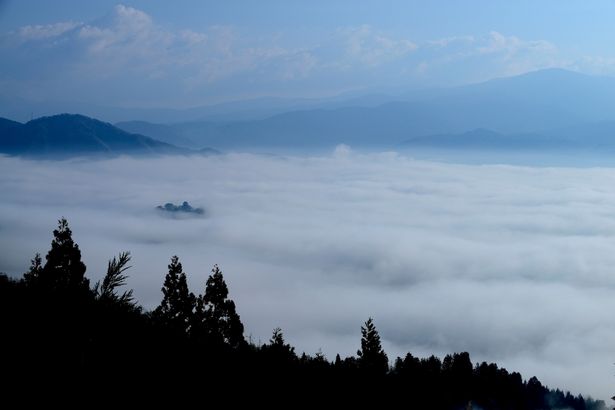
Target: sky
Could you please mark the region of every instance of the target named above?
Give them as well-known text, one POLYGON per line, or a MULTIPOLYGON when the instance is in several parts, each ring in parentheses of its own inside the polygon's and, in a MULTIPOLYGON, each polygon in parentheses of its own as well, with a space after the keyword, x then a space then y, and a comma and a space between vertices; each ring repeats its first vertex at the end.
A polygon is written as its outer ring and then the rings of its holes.
POLYGON ((535 375, 545 384, 607 400, 612 394, 615 329, 615 288, 613 240, 615 233, 613 212, 615 176, 611 168, 539 168, 503 165, 462 165, 421 161, 393 153, 360 154, 345 145, 324 156, 282 157, 238 154, 204 157, 141 159, 120 158, 101 161, 33 161, 0 157, 0 250, 0 270, 16 275, 26 271, 35 252, 47 253, 58 218, 67 217, 93 283, 102 277, 108 259, 125 250, 133 255, 128 283, 146 309, 158 306, 162 296, 160 290, 171 255, 178 255, 188 276, 191 291, 201 294, 213 264, 221 267, 248 336, 255 342, 268 340, 273 329, 279 326, 299 352, 350 355, 360 347, 360 326, 370 315, 374 319, 390 359, 408 352, 420 357, 468 350, 474 363, 487 360, 528 377, 535 375), (155 205, 186 202, 206 209, 204 218, 173 219, 157 213, 155 205))
POLYGON ((135 1, 122 4, 103 0, 88 2, 72 0, 42 1, 20 0, 0 0, 0 97, 34 101, 71 101, 110 106, 182 108, 266 96, 295 97, 325 97, 347 92, 397 91, 404 89, 465 84, 550 67, 560 67, 591 74, 615 75, 615 49, 612 20, 615 15, 615 3, 608 1, 585 2, 581 1, 363 1, 290 2, 286 1, 135 1))

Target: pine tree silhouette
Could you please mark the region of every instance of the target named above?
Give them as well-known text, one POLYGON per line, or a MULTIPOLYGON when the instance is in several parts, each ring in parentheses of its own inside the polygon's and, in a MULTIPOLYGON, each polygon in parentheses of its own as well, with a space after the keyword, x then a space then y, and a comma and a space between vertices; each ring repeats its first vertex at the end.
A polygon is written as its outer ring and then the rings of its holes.
POLYGON ((24 275, 25 282, 29 285, 52 291, 63 291, 69 294, 83 294, 89 292, 89 281, 85 276, 86 268, 85 264, 81 261, 81 253, 77 244, 75 244, 72 238, 72 233, 65 218, 61 218, 58 222, 58 228, 53 231, 54 238, 51 244, 51 248, 46 256, 46 264, 41 268, 41 259, 38 253, 32 261, 32 264, 29 272, 24 275))
POLYGON ((383 375, 387 373, 388 369, 388 358, 381 346, 380 337, 371 317, 370 317, 361 328, 362 337, 361 340, 361 349, 356 352, 359 357, 359 367, 364 371, 370 374, 377 375, 383 375))
POLYGON ((228 298, 228 288, 218 265, 214 265, 212 273, 208 278, 206 282, 205 292, 197 298, 195 316, 194 314, 195 322, 193 326, 193 334, 200 338, 205 338, 208 342, 218 344, 225 344, 232 347, 238 347, 246 343, 243 335, 244 329, 239 316, 236 311, 235 303, 228 298))
POLYGON ((34 258, 31 261, 31 265, 28 272, 24 273, 24 281, 26 285, 35 286, 38 281, 40 280, 40 276, 42 271, 42 259, 39 253, 36 253, 34 258))
POLYGON ((281 328, 278 327, 274 329, 268 345, 264 345, 265 350, 269 350, 274 356, 275 360, 280 360, 281 362, 297 360, 297 357, 293 347, 289 344, 287 344, 284 338, 283 333, 281 328))
POLYGON ((168 266, 168 271, 162 288, 163 298, 160 305, 154 310, 153 315, 156 321, 173 331, 185 334, 189 332, 196 300, 195 296, 188 289, 186 275, 183 271, 183 268, 177 256, 173 256, 171 262, 168 266))

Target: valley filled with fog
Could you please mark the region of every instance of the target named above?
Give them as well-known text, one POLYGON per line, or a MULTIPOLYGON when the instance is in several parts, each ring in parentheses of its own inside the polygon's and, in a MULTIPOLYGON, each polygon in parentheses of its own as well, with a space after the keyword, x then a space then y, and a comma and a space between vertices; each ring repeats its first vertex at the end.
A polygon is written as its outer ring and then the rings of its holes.
POLYGON ((201 292, 214 263, 221 267, 247 332, 255 342, 268 340, 274 327, 281 326, 288 341, 301 352, 350 355, 358 349, 361 323, 373 315, 390 359, 409 351, 420 356, 468 350, 474 361, 488 360, 521 372, 527 378, 535 374, 546 384, 605 398, 610 396, 613 368, 615 328, 611 315, 615 308, 615 168, 461 164, 430 161, 392 152, 362 153, 342 145, 325 155, 309 156, 258 155, 234 153, 204 157, 119 158, 102 160, 34 161, 9 157, 0 158, 0 245, 3 250, 0 271, 16 276, 26 271, 35 252, 46 253, 59 217, 67 217, 92 279, 100 279, 110 258, 125 250, 133 254, 128 285, 146 308, 156 307, 162 296, 160 289, 171 256, 177 254, 184 266, 192 292, 201 292), (156 206, 185 201, 204 210, 204 215, 169 216, 156 210, 156 206))

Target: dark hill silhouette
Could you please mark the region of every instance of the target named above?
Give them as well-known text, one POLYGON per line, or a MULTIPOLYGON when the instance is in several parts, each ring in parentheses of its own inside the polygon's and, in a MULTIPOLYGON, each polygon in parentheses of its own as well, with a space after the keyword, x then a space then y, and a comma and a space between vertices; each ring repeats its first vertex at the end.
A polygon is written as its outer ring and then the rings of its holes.
POLYGON ((0 152, 12 155, 43 157, 67 157, 81 155, 112 155, 129 154, 133 155, 146 154, 184 154, 190 151, 141 135, 128 133, 108 123, 77 114, 62 114, 48 117, 42 117, 23 124, 5 119, 0 119, 0 152))
POLYGON ((607 410, 604 402, 546 387, 534 376, 525 381, 519 373, 511 372, 492 363, 473 364, 467 352, 448 354, 442 359, 434 356, 420 359, 409 353, 390 366, 374 321, 370 318, 356 332, 362 343, 357 355, 330 361, 320 353, 298 355, 278 327, 268 342, 256 344, 244 338, 244 327, 221 269, 215 264, 199 295, 190 292, 187 276, 177 255, 172 257, 162 288, 162 302, 153 311, 147 312, 134 301, 132 290, 120 292, 128 278, 130 254, 125 252, 110 260, 102 280, 91 287, 79 248, 65 219, 61 219, 44 262, 38 253, 21 280, 0 274, 0 350, 4 378, 2 382, 4 398, 17 395, 20 402, 48 391, 44 399, 107 401, 116 403, 130 395, 140 400, 168 398, 177 401, 195 396, 213 403, 221 399, 226 405, 248 399, 252 405, 281 403, 290 398, 293 402, 362 405, 373 402, 379 408, 402 404, 409 408, 429 409, 542 410, 568 409, 579 410, 607 410), (20 389, 30 393, 19 396, 20 389))

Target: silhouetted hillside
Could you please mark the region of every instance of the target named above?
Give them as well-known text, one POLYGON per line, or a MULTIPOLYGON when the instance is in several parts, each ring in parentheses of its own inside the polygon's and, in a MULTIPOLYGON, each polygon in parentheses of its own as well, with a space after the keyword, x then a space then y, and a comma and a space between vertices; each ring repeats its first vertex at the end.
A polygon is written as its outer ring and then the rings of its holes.
POLYGON ((0 152, 15 155, 43 157, 68 157, 78 155, 163 154, 181 154, 189 151, 153 139, 142 135, 128 133, 108 123, 80 115, 72 114, 62 114, 49 117, 42 117, 23 124, 4 119, 0 120, 0 152))
MULTIPOLYGON (((276 327, 269 342, 255 344, 245 338, 243 325, 220 268, 215 264, 206 281, 193 294, 188 287, 187 274, 177 256, 172 256, 162 288, 162 301, 153 311, 147 312, 135 301, 132 290, 120 290, 126 283, 131 254, 123 252, 110 260, 102 280, 92 285, 85 275, 86 267, 81 260, 81 252, 65 219, 60 219, 45 261, 36 253, 24 277, 16 280, 0 273, 0 316, 2 369, 7 378, 2 384, 7 395, 22 387, 35 395, 43 389, 64 400, 87 396, 94 400, 117 400, 129 394, 140 398, 181 400, 206 397, 208 401, 222 400, 228 405, 244 399, 255 405, 276 403, 285 397, 297 403, 375 404, 379 408, 402 404, 410 408, 446 409, 525 410, 571 409, 576 410, 606 410, 604 402, 545 387, 535 376, 524 381, 521 375, 488 363, 473 363, 467 351, 443 357, 418 358, 409 353, 390 364, 374 321, 370 317, 356 332, 361 344, 356 356, 331 360, 320 354, 299 354, 285 340, 282 330, 276 327)), ((31 396, 20 396, 21 402, 31 396)))

